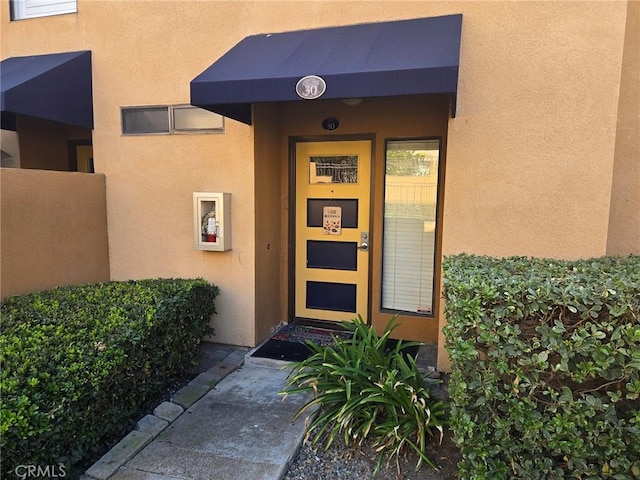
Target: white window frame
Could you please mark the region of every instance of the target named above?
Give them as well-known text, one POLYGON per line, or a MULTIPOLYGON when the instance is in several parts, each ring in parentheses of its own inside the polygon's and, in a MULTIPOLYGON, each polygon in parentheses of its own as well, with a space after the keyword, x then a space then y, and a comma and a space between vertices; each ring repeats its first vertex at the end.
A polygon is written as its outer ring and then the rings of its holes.
POLYGON ((195 134, 224 133, 225 125, 223 116, 188 104, 179 104, 177 105, 159 105, 133 106, 121 107, 121 131, 123 136, 171 135, 172 134, 195 134), (156 132, 146 132, 142 131, 134 132, 129 132, 125 131, 125 124, 124 117, 127 111, 143 111, 146 109, 153 110, 166 109, 168 127, 166 131, 156 132), (206 112, 212 115, 212 121, 210 126, 202 127, 184 127, 176 126, 176 120, 175 115, 176 111, 184 112, 192 109, 197 114, 206 112))
POLYGON ((77 13, 77 0, 11 0, 11 20, 19 20, 43 17, 73 13, 77 13))

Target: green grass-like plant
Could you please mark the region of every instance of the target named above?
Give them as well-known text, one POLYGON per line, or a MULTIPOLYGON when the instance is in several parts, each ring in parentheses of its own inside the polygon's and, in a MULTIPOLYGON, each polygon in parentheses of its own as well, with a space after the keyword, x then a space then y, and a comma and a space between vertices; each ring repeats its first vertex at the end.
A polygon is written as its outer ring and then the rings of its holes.
POLYGON ((425 454, 428 443, 436 436, 442 441, 446 410, 443 402, 433 400, 412 356, 403 354, 402 349, 422 345, 417 342, 397 342, 392 348, 388 342, 390 334, 398 325, 396 316, 391 320, 380 337, 360 316, 352 322, 341 322, 342 326, 354 334, 348 339, 335 337, 333 345, 324 347, 308 341, 313 354, 295 366, 281 395, 312 392, 313 397, 296 412, 296 419, 304 412, 312 412, 318 407, 317 414, 308 426, 305 441, 311 440, 313 445, 323 440, 327 449, 340 434, 347 446, 361 448, 367 441, 378 454, 376 472, 380 468, 384 459, 389 463, 395 457, 397 463, 402 451, 407 448, 414 451, 418 457, 416 471, 425 463, 434 468, 438 466, 425 454))

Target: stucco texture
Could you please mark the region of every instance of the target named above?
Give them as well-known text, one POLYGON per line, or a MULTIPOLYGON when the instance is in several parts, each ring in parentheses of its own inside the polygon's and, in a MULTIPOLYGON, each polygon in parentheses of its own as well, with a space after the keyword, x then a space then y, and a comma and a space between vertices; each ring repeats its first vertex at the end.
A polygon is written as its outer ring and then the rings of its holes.
POLYGON ((578 258, 605 254, 613 164, 613 154, 626 4, 607 2, 520 2, 496 4, 496 10, 482 8, 484 2, 465 15, 457 118, 450 123, 443 242, 444 254, 465 252, 495 255, 525 255, 562 258, 578 258), (480 48, 483 55, 475 55, 480 48))
MULTIPOLYGON (((217 341, 239 345, 254 345, 274 325, 286 314, 287 262, 286 233, 277 238, 277 228, 286 229, 286 171, 272 172, 261 161, 280 167, 285 150, 270 135, 290 136, 281 123, 265 130, 266 141, 251 127, 227 119, 224 134, 122 136, 119 109, 124 106, 189 104, 189 82, 247 35, 318 27, 463 13, 457 118, 449 120, 440 237, 442 255, 463 252, 497 255, 528 255, 568 258, 604 255, 607 247, 627 9, 626 1, 545 2, 325 1, 286 2, 270 1, 180 1, 78 0, 78 13, 10 23, 6 8, 0 9, 2 57, 88 49, 92 51, 95 127, 93 135, 95 169, 106 176, 111 277, 117 279, 150 277, 201 276, 221 287, 214 323, 217 341), (195 191, 232 192, 233 251, 205 252, 194 249, 191 195, 195 191), (276 291, 280 294, 273 305, 266 295, 276 291), (264 144, 270 152, 265 158, 260 151, 264 144), (266 245, 277 244, 277 256, 266 245), (257 321, 264 312, 271 318, 257 321)), ((269 121, 268 110, 259 121, 269 121)))
POLYGON ((2 248, 0 271, 0 298, 66 285, 108 281, 110 277, 107 241, 105 193, 105 176, 101 175, 6 168, 1 168, 0 179, 2 185, 0 201, 0 244, 2 248))

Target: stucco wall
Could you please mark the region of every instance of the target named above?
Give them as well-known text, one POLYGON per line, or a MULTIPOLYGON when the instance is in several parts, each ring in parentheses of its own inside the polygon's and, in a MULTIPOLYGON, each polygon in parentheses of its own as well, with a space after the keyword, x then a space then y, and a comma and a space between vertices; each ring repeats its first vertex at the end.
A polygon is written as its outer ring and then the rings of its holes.
POLYGON ((640 1, 629 1, 628 6, 626 30, 618 109, 618 115, 612 188, 611 211, 609 221, 609 234, 606 254, 617 255, 640 254, 640 1))
MULTIPOLYGON (((600 256, 606 253, 620 75, 627 2, 507 2, 495 4, 496 9, 486 9, 484 2, 475 2, 467 10, 463 22, 458 114, 450 123, 444 210, 443 255, 464 252, 499 256, 518 255, 564 258, 600 256)), ((447 356, 439 352, 438 369, 447 370, 449 365, 447 356)), ((447 322, 441 311, 440 328, 447 322)))
POLYGON ((228 120, 224 134, 122 137, 120 123, 120 106, 189 103, 189 81, 247 35, 336 25, 463 13, 463 21, 457 118, 449 121, 442 246, 444 255, 464 251, 504 256, 514 254, 573 258, 606 253, 626 11, 626 1, 560 2, 394 2, 309 1, 296 3, 273 1, 162 1, 78 0, 78 13, 9 23, 7 8, 0 9, 2 57, 88 49, 92 51, 95 120, 94 141, 95 168, 106 175, 112 278, 117 279, 163 276, 201 276, 221 286, 216 320, 217 341, 245 345, 255 342, 256 297, 256 251, 264 248, 265 236, 254 233, 265 222, 278 221, 281 212, 256 213, 257 192, 273 199, 270 185, 255 186, 262 179, 254 162, 261 162, 253 128, 228 120), (191 192, 206 190, 232 192, 233 250, 225 253, 196 251, 192 244, 191 192))
POLYGON ((266 106, 258 104, 254 109, 254 123, 260 126, 255 129, 255 205, 256 265, 255 282, 256 306, 255 343, 264 340, 280 322, 287 318, 286 309, 286 298, 282 293, 286 288, 286 262, 282 261, 287 257, 287 236, 282 234, 286 232, 287 216, 280 214, 283 203, 282 192, 286 183, 287 169, 282 167, 282 161, 286 156, 286 149, 281 142, 283 136, 281 110, 279 105, 266 106))
POLYGON ((189 81, 244 35, 238 24, 247 17, 237 5, 200 2, 187 9, 184 2, 79 1, 77 14, 9 23, 3 8, 2 57, 88 49, 92 51, 95 130, 93 138, 95 169, 107 177, 107 204, 112 278, 116 280, 151 277, 203 277, 220 287, 222 292, 216 303, 218 314, 214 317, 215 341, 241 345, 254 345, 254 247, 253 138, 251 128, 230 121, 224 134, 192 135, 161 135, 126 137, 121 135, 120 110, 121 106, 189 104, 189 81), (197 251, 193 244, 192 195, 194 191, 231 192, 233 250, 226 252, 197 251))
POLYGON ((0 272, 0 285, 1 297, 41 290, 69 284, 82 284, 109 280, 109 262, 106 221, 105 175, 1 168, 0 172, 1 190, 0 244, 2 250, 0 272))
POLYGON ((444 254, 467 252, 495 255, 524 255, 572 258, 604 255, 606 247, 614 146, 626 4, 613 2, 542 2, 498 3, 495 10, 486 9, 483 2, 475 2, 463 19, 458 117, 450 123, 444 226, 444 254))

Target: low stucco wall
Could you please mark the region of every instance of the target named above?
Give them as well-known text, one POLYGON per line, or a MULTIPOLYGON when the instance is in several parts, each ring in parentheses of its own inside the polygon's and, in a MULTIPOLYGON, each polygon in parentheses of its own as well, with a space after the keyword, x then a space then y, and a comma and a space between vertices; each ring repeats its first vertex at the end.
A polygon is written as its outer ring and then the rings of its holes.
POLYGON ((0 201, 1 240, 0 296, 4 298, 11 295, 31 292, 69 284, 79 284, 110 280, 107 229, 105 176, 79 173, 12 169, 2 168, 0 172, 0 180, 2 185, 0 201))

